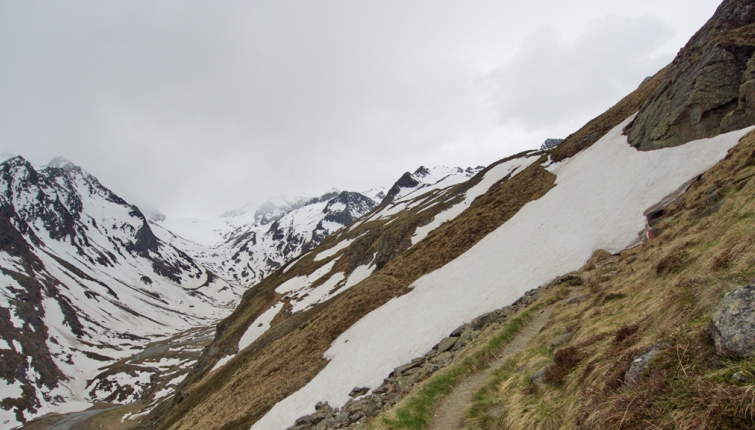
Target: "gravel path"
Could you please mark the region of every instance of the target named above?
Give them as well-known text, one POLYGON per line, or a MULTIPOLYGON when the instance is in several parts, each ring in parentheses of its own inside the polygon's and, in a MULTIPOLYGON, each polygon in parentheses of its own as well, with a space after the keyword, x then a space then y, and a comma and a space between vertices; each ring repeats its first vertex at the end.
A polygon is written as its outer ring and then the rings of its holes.
MULTIPOLYGON (((433 430, 456 430, 463 429, 464 414, 470 405, 474 394, 485 385, 491 375, 492 371, 503 365, 509 358, 522 352, 533 337, 546 325, 553 310, 553 305, 540 311, 533 318, 502 351, 498 358, 491 362, 489 367, 466 378, 442 401, 436 412, 433 422, 429 428, 433 430)), ((577 291, 572 291, 567 300, 576 295, 577 291)))

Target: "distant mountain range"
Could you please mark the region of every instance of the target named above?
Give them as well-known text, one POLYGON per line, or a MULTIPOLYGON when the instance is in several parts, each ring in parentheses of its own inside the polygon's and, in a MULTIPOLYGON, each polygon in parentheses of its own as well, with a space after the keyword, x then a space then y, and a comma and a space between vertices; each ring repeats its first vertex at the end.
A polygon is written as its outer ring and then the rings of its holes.
POLYGON ((80 409, 90 401, 131 402, 140 399, 158 368, 128 364, 128 359, 138 354, 148 345, 193 328, 210 327, 235 308, 243 292, 285 264, 316 247, 322 240, 375 208, 386 197, 383 187, 360 193, 334 190, 316 198, 273 198, 252 211, 240 209, 213 220, 170 220, 155 208, 144 204, 145 210, 126 202, 73 162, 58 156, 45 166, 34 166, 22 157, 5 154, 0 157, 0 358, 0 390, 5 398, 0 413, 0 428, 9 428, 37 416, 80 409))

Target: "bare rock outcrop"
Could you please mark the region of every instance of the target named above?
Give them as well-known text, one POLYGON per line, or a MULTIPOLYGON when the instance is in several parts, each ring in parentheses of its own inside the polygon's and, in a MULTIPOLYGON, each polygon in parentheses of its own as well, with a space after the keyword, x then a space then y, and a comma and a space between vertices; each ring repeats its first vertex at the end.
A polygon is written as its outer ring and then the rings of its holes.
POLYGON ((755 11, 755 0, 725 0, 719 7, 714 15, 677 55, 663 81, 643 106, 635 120, 626 128, 632 145, 642 150, 649 150, 680 145, 690 141, 709 137, 755 124, 755 11))

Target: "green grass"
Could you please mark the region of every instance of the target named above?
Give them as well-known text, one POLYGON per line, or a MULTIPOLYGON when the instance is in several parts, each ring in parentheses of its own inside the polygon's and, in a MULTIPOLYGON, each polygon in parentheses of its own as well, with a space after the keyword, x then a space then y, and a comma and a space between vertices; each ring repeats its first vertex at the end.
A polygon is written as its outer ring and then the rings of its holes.
MULTIPOLYGON (((510 357, 500 368, 495 370, 492 377, 485 386, 476 392, 471 406, 466 412, 466 416, 471 419, 477 427, 484 428, 490 428, 494 422, 504 417, 493 417, 488 414, 490 410, 499 403, 498 399, 497 392, 502 382, 511 378, 516 369, 517 360, 510 357)), ((525 383, 529 383, 529 378, 527 378, 525 383)))
POLYGON ((522 313, 507 324, 482 348, 460 362, 433 376, 416 392, 409 398, 404 406, 396 410, 394 418, 384 418, 382 422, 392 428, 401 429, 422 430, 428 428, 435 411, 442 399, 454 389, 464 376, 480 370, 501 349, 524 327, 541 305, 536 305, 522 313))

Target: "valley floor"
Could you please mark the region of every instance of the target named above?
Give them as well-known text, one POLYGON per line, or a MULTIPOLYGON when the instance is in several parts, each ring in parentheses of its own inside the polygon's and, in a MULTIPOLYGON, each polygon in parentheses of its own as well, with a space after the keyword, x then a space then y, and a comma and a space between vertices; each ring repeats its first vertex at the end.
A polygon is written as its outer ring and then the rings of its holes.
POLYGON ((84 411, 67 414, 50 414, 31 421, 20 429, 27 430, 84 430, 95 429, 124 430, 138 425, 143 417, 162 403, 171 399, 177 386, 186 375, 199 357, 203 348, 211 342, 215 330, 215 326, 193 328, 165 340, 148 345, 144 350, 130 357, 123 359, 104 368, 100 369, 103 373, 126 374, 135 368, 148 369, 151 373, 149 386, 140 400, 129 404, 113 403, 96 403, 90 408, 84 411))

